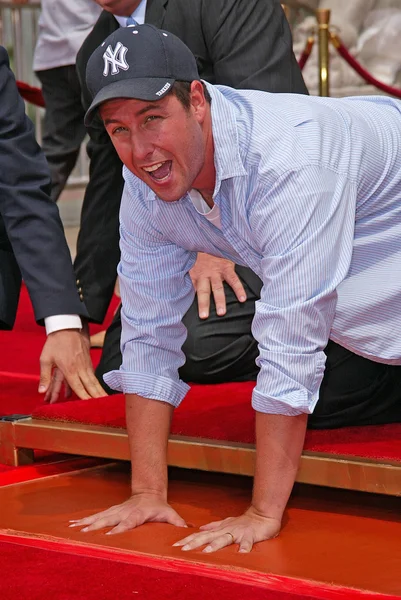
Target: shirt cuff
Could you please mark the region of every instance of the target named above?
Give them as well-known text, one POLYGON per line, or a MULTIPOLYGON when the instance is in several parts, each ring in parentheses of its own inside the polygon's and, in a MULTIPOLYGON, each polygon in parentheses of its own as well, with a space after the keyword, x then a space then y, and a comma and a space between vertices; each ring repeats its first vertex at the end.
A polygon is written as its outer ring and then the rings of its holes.
POLYGON ((133 373, 120 370, 116 370, 104 374, 103 379, 111 389, 122 392, 125 394, 137 394, 145 398, 163 401, 168 403, 177 408, 190 388, 187 384, 180 380, 174 381, 166 377, 147 373, 133 373))
POLYGON ((77 315, 63 314, 65 315, 55 315, 44 318, 45 327, 47 335, 54 332, 66 329, 82 329, 82 323, 81 318, 77 315))
POLYGON ((288 416, 297 416, 301 414, 312 414, 318 400, 318 392, 314 395, 310 395, 307 391, 302 389, 286 394, 285 398, 276 397, 269 397, 258 391, 255 387, 252 394, 252 406, 255 411, 268 414, 278 414, 288 416))

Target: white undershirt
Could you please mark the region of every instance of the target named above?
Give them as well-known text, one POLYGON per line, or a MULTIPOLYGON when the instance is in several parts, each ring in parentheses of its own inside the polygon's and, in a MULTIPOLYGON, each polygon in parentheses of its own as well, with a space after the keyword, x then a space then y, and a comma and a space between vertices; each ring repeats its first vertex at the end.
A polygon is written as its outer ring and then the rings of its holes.
POLYGON ((216 227, 221 230, 221 226, 220 211, 219 207, 215 203, 211 209, 197 189, 191 189, 188 193, 193 204, 198 213, 205 217, 209 221, 216 227))

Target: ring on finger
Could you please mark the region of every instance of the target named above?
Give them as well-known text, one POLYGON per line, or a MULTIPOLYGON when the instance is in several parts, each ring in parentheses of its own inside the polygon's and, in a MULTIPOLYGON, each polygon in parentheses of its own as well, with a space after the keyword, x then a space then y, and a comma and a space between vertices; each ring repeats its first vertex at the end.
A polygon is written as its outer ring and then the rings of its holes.
POLYGON ((231 543, 235 543, 235 539, 232 533, 228 532, 225 532, 225 534, 230 536, 231 538, 231 543))

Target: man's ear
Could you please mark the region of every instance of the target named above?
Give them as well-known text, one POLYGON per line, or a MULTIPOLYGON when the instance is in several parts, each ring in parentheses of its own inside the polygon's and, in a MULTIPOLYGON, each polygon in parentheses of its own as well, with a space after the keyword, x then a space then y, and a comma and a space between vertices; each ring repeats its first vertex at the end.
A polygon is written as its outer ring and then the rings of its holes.
POLYGON ((202 82, 197 80, 193 80, 191 84, 190 92, 191 96, 191 106, 195 116, 199 123, 203 123, 206 113, 208 105, 204 93, 202 82))

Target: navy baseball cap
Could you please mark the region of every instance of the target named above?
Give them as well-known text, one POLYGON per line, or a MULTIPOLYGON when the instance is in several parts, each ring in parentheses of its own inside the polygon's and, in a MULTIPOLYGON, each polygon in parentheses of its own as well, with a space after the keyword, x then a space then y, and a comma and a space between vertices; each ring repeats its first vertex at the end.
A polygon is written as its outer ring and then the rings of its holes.
POLYGON ((122 98, 132 98, 147 101, 156 101, 170 92, 175 81, 187 81, 200 80, 195 57, 187 46, 178 38, 172 34, 148 24, 120 28, 109 36, 93 53, 88 62, 86 72, 86 82, 93 100, 85 116, 85 125, 90 124, 99 106, 107 100, 122 98))

